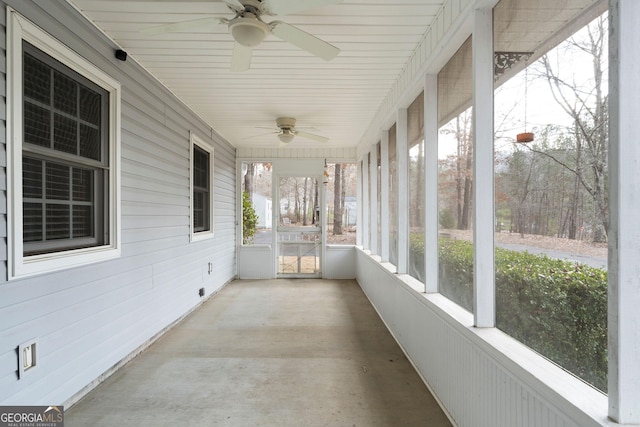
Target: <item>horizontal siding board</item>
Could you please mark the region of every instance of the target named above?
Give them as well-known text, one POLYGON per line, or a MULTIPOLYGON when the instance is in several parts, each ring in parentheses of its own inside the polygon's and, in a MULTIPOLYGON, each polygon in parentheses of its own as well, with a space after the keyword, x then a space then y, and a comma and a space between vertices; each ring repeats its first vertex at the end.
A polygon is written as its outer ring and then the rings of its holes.
POLYGON ((43 322, 40 331, 48 334, 64 326, 58 322, 69 324, 74 324, 66 315, 56 317, 58 314, 86 310, 87 314, 96 311, 100 303, 104 303, 110 295, 119 295, 120 291, 130 286, 139 286, 145 278, 150 276, 151 271, 150 266, 133 271, 128 271, 123 274, 94 282, 89 282, 77 287, 63 289, 57 292, 49 293, 38 298, 32 298, 22 303, 7 307, 2 310, 2 316, 0 322, 3 326, 2 334, 10 338, 16 338, 13 334, 17 328, 24 329, 32 326, 39 322, 43 322))
MULTIPOLYGON (((141 295, 136 298, 120 299, 118 304, 114 305, 87 318, 87 322, 92 328, 91 333, 86 334, 75 340, 67 343, 66 347, 73 347, 81 360, 91 360, 93 365, 104 371, 109 368, 108 364, 111 359, 119 360, 134 349, 128 339, 128 335, 137 336, 136 330, 141 329, 149 333, 149 326, 145 324, 146 318, 140 317, 140 312, 152 310, 152 300, 141 295)), ((44 344, 41 359, 43 364, 43 368, 56 366, 58 368, 43 370, 34 386, 42 385, 51 388, 50 384, 57 386, 65 381, 74 377, 76 371, 81 370, 83 366, 68 356, 68 350, 60 350, 56 352, 54 348, 46 348, 44 344)), ((8 399, 9 402, 17 402, 32 398, 27 390, 20 390, 8 399)), ((36 400, 44 398, 45 393, 36 400)), ((90 367, 89 371, 96 368, 90 367)))
POLYGON ((153 249, 150 249, 150 245, 149 240, 145 240, 133 241, 123 244, 122 251, 122 257, 136 256, 156 252, 162 252, 185 245, 189 240, 188 236, 171 237, 157 238, 153 240, 153 249))
POLYGON ((155 229, 139 228, 124 230, 122 239, 124 244, 130 243, 151 242, 168 238, 184 236, 188 236, 189 230, 188 225, 185 220, 185 225, 173 225, 162 227, 156 227, 155 229))
POLYGON ((136 180, 143 178, 182 188, 181 192, 188 191, 189 180, 188 176, 181 174, 172 174, 159 168, 157 168, 128 159, 122 159, 123 169, 124 169, 121 173, 122 179, 125 185, 131 186, 131 182, 136 182, 136 180))
POLYGON ((166 178, 171 178, 171 174, 167 173, 164 177, 156 172, 149 175, 140 174, 135 176, 125 172, 122 175, 122 185, 127 188, 139 190, 143 190, 147 192, 177 198, 179 202, 186 197, 188 197, 188 181, 184 178, 180 180, 176 179, 172 180, 166 178))
POLYGON ((130 133, 142 139, 152 142, 153 146, 160 146, 166 150, 174 152, 179 157, 187 157, 189 152, 188 145, 189 140, 188 134, 183 127, 174 127, 163 124, 151 127, 149 124, 149 117, 146 111, 141 111, 136 108, 131 107, 127 108, 127 105, 123 105, 123 112, 125 117, 123 119, 123 127, 127 129, 130 133))
MULTIPOLYGON (((123 358, 199 303, 198 288, 205 287, 208 295, 235 277, 235 149, 134 61, 121 62, 113 58, 114 45, 62 0, 53 0, 29 2, 10 0, 12 6, 45 30, 119 81, 122 86, 121 212, 122 238, 121 256, 113 260, 0 284, 0 404, 16 403, 64 402, 123 358), (214 239, 190 243, 189 235, 189 133, 191 129, 214 147, 215 173, 214 199, 216 203, 214 239), (39 338, 42 364, 23 380, 17 380, 16 346, 35 336, 39 338), (210 261, 215 266, 209 275, 207 266, 210 261)), ((4 145, 0 155, 0 166, 6 165, 4 145)), ((2 213, 6 212, 6 194, 2 199, 2 213)), ((4 7, 0 7, 1 21, 4 25, 4 7)), ((4 48, 5 38, 2 33, 0 48, 4 48)), ((2 218, 0 226, 6 229, 6 219, 2 218)), ((1 270, 6 279, 6 264, 1 270)))
POLYGON ((140 202, 155 203, 173 205, 184 205, 188 206, 189 200, 188 193, 181 196, 168 193, 158 193, 158 192, 141 189, 137 189, 134 187, 122 187, 122 200, 127 200, 140 202))
MULTIPOLYGON (((4 120, 0 120, 0 167, 4 167, 3 168, 7 166, 6 157, 6 123, 4 120)), ((4 100, 0 101, 4 103, 4 100)))
POLYGON ((129 216, 123 217, 122 224, 123 230, 136 229, 157 228, 170 227, 180 221, 185 222, 187 217, 162 215, 156 214, 157 215, 143 216, 129 216))
POLYGON ((188 167, 188 163, 185 158, 179 159, 172 155, 168 155, 161 147, 156 147, 156 150, 145 150, 145 147, 130 140, 125 143, 123 139, 122 150, 122 157, 129 160, 162 170, 162 168, 166 168, 166 172, 178 175, 185 173, 185 169, 188 167))
POLYGON ((156 215, 161 212, 163 215, 188 216, 190 213, 188 206, 182 205, 163 205, 133 201, 127 201, 122 203, 122 209, 127 211, 127 216, 139 216, 156 215))

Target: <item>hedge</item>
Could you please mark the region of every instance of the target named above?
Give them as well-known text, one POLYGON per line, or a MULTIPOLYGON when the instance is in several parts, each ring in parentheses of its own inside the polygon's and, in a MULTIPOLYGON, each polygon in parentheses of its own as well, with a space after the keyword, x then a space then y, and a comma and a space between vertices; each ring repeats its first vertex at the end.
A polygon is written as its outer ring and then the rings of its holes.
MULTIPOLYGON (((607 391, 607 274, 605 270, 573 262, 550 258, 546 256, 496 248, 496 326, 503 331, 602 391, 607 391)), ((440 291, 446 296, 472 312, 473 305, 473 247, 470 242, 445 238, 439 238, 439 265, 440 291)), ((424 245, 419 238, 411 238, 411 244, 414 251, 423 250, 424 245)))

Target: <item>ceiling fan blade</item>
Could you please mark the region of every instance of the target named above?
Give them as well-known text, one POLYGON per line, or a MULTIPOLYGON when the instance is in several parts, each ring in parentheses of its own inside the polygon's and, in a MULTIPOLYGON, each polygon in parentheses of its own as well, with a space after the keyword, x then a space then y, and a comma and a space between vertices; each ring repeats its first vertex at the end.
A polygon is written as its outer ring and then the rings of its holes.
POLYGON ((249 69, 251 64, 252 54, 253 49, 249 47, 246 47, 235 41, 231 62, 231 66, 230 68, 232 72, 240 72, 245 71, 249 69))
POLYGON ((272 14, 279 15, 288 15, 322 6, 341 3, 344 0, 263 0, 262 4, 265 10, 272 14))
POLYGON ((212 18, 207 18, 174 23, 151 27, 140 30, 141 33, 149 35, 153 35, 176 32, 193 28, 202 27, 215 24, 227 24, 228 20, 222 17, 210 17, 212 18))
POLYGON ((341 51, 338 48, 298 28, 284 22, 279 21, 275 21, 270 24, 272 29, 272 33, 283 40, 295 45, 300 48, 327 61, 332 59, 341 51))
POLYGON ((237 12, 243 11, 245 7, 244 6, 239 0, 223 0, 228 6, 237 12))
POLYGON ((302 131, 298 131, 296 130, 295 132, 296 136, 297 136, 313 140, 319 142, 324 143, 328 141, 330 139, 319 135, 302 131))
POLYGON ((269 135, 276 135, 279 133, 279 129, 278 131, 273 131, 265 133, 261 133, 256 135, 253 135, 243 138, 245 140, 257 138, 269 135))

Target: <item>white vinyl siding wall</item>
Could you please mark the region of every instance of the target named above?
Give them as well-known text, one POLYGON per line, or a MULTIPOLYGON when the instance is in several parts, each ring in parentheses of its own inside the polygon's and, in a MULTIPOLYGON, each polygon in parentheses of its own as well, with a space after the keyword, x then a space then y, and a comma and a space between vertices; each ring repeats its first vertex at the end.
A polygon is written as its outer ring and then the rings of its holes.
MULTIPOLYGON (((235 277, 235 149, 149 75, 130 57, 125 63, 114 58, 115 46, 64 1, 35 1, 11 0, 6 3, 119 82, 122 89, 121 142, 121 256, 115 259, 52 273, 7 282, 6 262, 0 263, 0 405, 21 404, 69 404, 80 391, 202 302, 198 294, 200 287, 209 296, 235 277), (194 131, 215 150, 214 186, 216 235, 213 239, 190 243, 189 133, 194 131), (38 340, 38 365, 24 379, 18 380, 16 347, 34 338, 38 340)), ((6 150, 2 150, 0 182, 1 234, 5 241, 0 247, 0 258, 7 261, 6 230, 6 150)), ((6 145, 5 124, 7 106, 4 102, 5 87, 2 83, 0 90, 3 99, 0 111, 2 144, 6 145)), ((4 35, 6 19, 5 3, 0 3, 0 31, 4 35)), ((0 63, 0 75, 6 81, 6 64, 0 63)), ((5 50, 5 37, 1 37, 0 47, 5 50)))

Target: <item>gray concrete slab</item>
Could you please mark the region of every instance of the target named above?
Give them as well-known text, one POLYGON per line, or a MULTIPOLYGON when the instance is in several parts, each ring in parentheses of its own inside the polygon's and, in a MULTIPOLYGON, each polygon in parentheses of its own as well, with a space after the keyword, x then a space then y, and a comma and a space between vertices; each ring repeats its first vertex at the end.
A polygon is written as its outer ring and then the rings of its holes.
POLYGON ((355 281, 294 279, 290 280, 234 281, 140 355, 114 374, 65 413, 66 426, 286 426, 425 426, 429 427, 450 426, 449 422, 379 318, 355 281))

